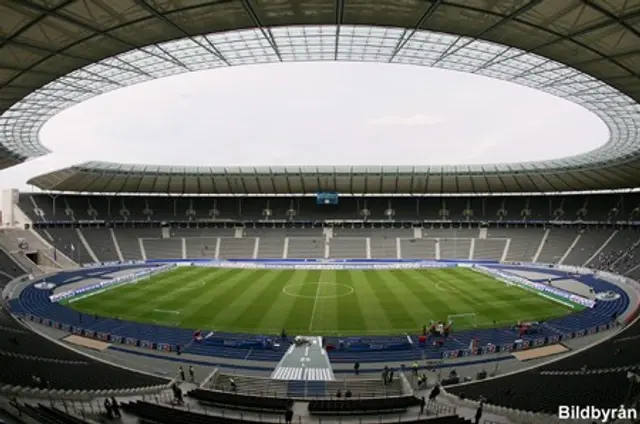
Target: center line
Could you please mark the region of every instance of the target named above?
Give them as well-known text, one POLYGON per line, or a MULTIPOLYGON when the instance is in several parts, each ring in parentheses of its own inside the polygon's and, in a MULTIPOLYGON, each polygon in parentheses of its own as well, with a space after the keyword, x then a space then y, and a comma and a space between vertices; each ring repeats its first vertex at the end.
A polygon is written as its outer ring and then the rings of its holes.
POLYGON ((318 286, 315 294, 314 303, 312 309, 311 319, 310 320, 309 331, 311 331, 316 311, 319 295, 321 284, 322 283, 318 283, 318 286))

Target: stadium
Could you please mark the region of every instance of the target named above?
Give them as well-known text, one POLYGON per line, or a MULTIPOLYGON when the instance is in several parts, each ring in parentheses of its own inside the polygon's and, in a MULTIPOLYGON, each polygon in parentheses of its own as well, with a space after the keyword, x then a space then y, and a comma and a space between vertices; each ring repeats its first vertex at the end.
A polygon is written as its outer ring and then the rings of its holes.
POLYGON ((474 165, 217 167, 87 162, 32 176, 33 191, 10 189, 3 191, 0 218, 0 419, 10 423, 326 423, 503 424, 607 421, 637 423, 640 406, 640 232, 640 14, 640 1, 560 0, 335 0, 111 0, 0 1, 0 171, 51 154, 38 135, 48 121, 73 106, 118 89, 186 72, 282 62, 372 62, 465 72, 528 87, 577 104, 597 116, 608 128, 609 140, 597 149, 553 160, 474 165))

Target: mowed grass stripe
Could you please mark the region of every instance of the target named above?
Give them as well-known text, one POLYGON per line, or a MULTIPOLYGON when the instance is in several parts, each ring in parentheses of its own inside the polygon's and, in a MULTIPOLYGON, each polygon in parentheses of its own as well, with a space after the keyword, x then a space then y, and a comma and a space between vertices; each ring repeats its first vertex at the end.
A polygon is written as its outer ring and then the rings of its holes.
POLYGON ((238 269, 229 279, 218 281, 203 291, 186 305, 180 305, 181 313, 183 317, 182 325, 191 328, 211 329, 215 330, 220 329, 215 326, 215 317, 246 291, 250 290, 254 282, 269 274, 261 270, 256 272, 238 269))
POLYGON ((79 310, 86 311, 99 311, 101 316, 118 317, 124 316, 137 318, 139 314, 135 312, 136 305, 141 311, 149 309, 150 304, 155 298, 156 293, 171 293, 175 285, 187 280, 195 275, 207 274, 202 270, 189 270, 192 272, 177 272, 171 271, 153 276, 145 281, 111 289, 100 294, 79 301, 74 303, 73 307, 79 310), (125 295, 120 296, 121 291, 125 295))
POLYGON ((335 328, 337 331, 338 335, 347 334, 354 334, 355 331, 369 328, 367 322, 359 301, 358 302, 359 291, 356 290, 354 281, 360 273, 357 271, 342 271, 336 275, 340 275, 339 282, 353 289, 353 293, 336 298, 336 309, 337 307, 336 320, 337 324, 335 328))
MULTIPOLYGON (((441 315, 441 311, 433 310, 435 304, 433 301, 434 295, 424 286, 417 286, 411 276, 399 271, 390 271, 384 274, 384 282, 388 285, 388 289, 395 293, 397 301, 403 304, 404 310, 412 316, 413 320, 416 324, 416 332, 431 319, 435 319, 435 317, 441 315)), ((416 272, 410 271, 411 275, 416 272)))
MULTIPOLYGON (((145 296, 138 302, 129 301, 131 310, 130 313, 140 317, 146 317, 155 310, 172 311, 176 311, 180 312, 181 308, 175 307, 187 303, 196 296, 198 292, 206 291, 206 282, 218 279, 224 280, 226 272, 217 272, 213 273, 204 271, 199 273, 189 273, 188 276, 176 280, 172 286, 154 287, 152 291, 149 287, 145 296), (186 301, 181 301, 180 298, 187 291, 186 301)), ((157 320, 157 318, 147 317, 150 319, 157 320)))
MULTIPOLYGON (((229 323, 230 328, 241 328, 245 329, 258 328, 262 328, 271 332, 279 333, 284 323, 283 319, 274 316, 274 319, 268 322, 262 323, 263 319, 272 308, 277 308, 286 316, 287 310, 284 304, 278 304, 277 301, 282 293, 283 287, 291 281, 295 274, 294 270, 277 270, 274 278, 252 287, 251 291, 245 293, 245 297, 241 303, 235 302, 233 306, 235 318, 229 323)), ((225 316, 230 314, 225 313, 225 316)))
POLYGON ((288 331, 294 331, 300 334, 305 335, 310 333, 309 327, 311 323, 311 317, 316 294, 318 289, 318 285, 313 283, 317 283, 321 280, 322 271, 318 270, 306 270, 302 285, 291 287, 298 290, 294 293, 298 295, 295 299, 292 307, 286 315, 286 324, 288 327, 288 331))
POLYGON ((290 335, 305 335, 316 334, 345 336, 360 335, 416 333, 430 320, 445 320, 448 315, 475 313, 477 318, 456 320, 455 328, 460 329, 466 325, 491 326, 493 319, 502 324, 525 320, 543 320, 566 315, 570 310, 536 295, 466 269, 406 270, 288 270, 224 269, 191 267, 174 269, 130 285, 122 286, 71 304, 74 309, 105 316, 113 316, 128 320, 174 325, 193 329, 274 334, 285 328, 290 335), (345 295, 351 287, 354 293, 345 295))
POLYGON ((388 283, 389 271, 374 272, 376 271, 368 271, 366 276, 384 311, 392 328, 415 328, 419 321, 415 321, 412 315, 407 310, 404 303, 400 301, 396 293, 397 288, 391 288, 388 283))
POLYGON ((452 306, 456 306, 455 299, 448 292, 435 288, 435 283, 431 277, 415 270, 400 270, 393 276, 399 281, 404 282, 407 290, 410 291, 414 298, 421 303, 428 317, 422 324, 425 325, 431 320, 437 321, 446 319, 447 316, 451 314, 452 306), (447 301, 442 299, 448 299, 447 301))
POLYGON ((338 289, 340 282, 348 272, 340 270, 322 270, 320 278, 321 283, 317 290, 318 298, 315 302, 316 306, 315 314, 311 318, 309 329, 318 332, 335 331, 338 329, 338 319, 337 314, 338 304, 337 299, 338 289))
MULTIPOLYGON (((292 313, 297 299, 296 295, 299 294, 303 286, 309 277, 309 271, 302 272, 287 272, 288 280, 284 274, 278 289, 278 295, 267 310, 259 317, 260 320, 257 328, 263 329, 269 333, 279 333, 284 329, 292 335, 299 330, 301 324, 292 313)), ((244 329, 251 329, 246 327, 247 323, 237 324, 244 329)))
POLYGON ((368 278, 368 273, 373 271, 363 271, 357 272, 353 271, 352 276, 354 291, 358 308, 362 313, 363 319, 365 326, 362 330, 366 334, 371 334, 377 331, 383 334, 394 328, 389 320, 377 295, 374 291, 368 278))
MULTIPOLYGON (((244 317, 248 328, 252 328, 257 324, 258 320, 255 314, 249 311, 252 308, 259 308, 263 303, 262 296, 268 296, 268 291, 273 290, 279 279, 283 274, 287 275, 288 271, 274 271, 276 272, 263 271, 259 276, 248 284, 244 284, 240 293, 229 297, 230 302, 222 303, 217 303, 218 311, 210 322, 216 329, 234 329, 233 323, 237 321, 239 317, 244 317)), ((250 279, 251 277, 251 270, 245 270, 250 279)))
POLYGON ((510 320, 517 321, 518 317, 514 315, 514 311, 513 307, 499 307, 493 305, 492 302, 500 299, 496 297, 496 292, 484 292, 485 286, 495 284, 495 280, 486 281, 485 278, 480 279, 476 278, 476 273, 468 274, 473 271, 463 270, 460 272, 455 269, 451 272, 457 277, 457 282, 450 282, 450 284, 455 284, 459 294, 475 303, 475 311, 477 318, 477 324, 482 326, 486 325, 494 320, 510 320))

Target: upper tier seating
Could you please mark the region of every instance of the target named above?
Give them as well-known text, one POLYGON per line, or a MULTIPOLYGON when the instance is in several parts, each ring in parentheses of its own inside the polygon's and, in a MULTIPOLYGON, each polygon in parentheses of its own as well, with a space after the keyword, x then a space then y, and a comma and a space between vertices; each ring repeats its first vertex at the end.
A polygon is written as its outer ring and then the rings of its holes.
POLYGON ((254 197, 243 198, 223 197, 215 198, 187 197, 85 196, 67 195, 54 198, 45 194, 20 193, 19 205, 34 222, 71 220, 140 221, 154 220, 161 221, 188 221, 195 222, 214 218, 256 220, 265 219, 264 210, 271 210, 270 219, 290 220, 289 209, 295 209, 295 219, 312 221, 326 219, 346 220, 363 219, 365 209, 370 220, 389 220, 387 212, 392 210, 395 220, 512 221, 516 220, 543 221, 551 220, 568 221, 574 220, 615 222, 636 219, 634 210, 640 202, 636 194, 591 195, 512 197, 481 197, 367 198, 365 202, 359 198, 341 196, 339 205, 317 205, 314 198, 254 197))

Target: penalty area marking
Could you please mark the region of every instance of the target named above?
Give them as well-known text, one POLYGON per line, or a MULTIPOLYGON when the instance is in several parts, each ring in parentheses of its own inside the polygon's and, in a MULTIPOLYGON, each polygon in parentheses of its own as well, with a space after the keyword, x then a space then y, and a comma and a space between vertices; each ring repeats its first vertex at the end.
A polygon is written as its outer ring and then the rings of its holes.
POLYGON ((344 297, 354 293, 354 288, 345 284, 330 282, 324 282, 311 282, 291 284, 283 287, 282 292, 290 296, 295 297, 310 299, 328 299, 344 297), (312 295, 303 295, 296 293, 292 293, 287 289, 295 287, 300 287, 309 284, 317 284, 316 294, 312 295), (341 293, 328 295, 321 295, 320 292, 322 285, 341 287, 347 288, 347 291, 345 293, 341 293))
POLYGON ((153 312, 156 313, 162 313, 175 315, 179 315, 180 313, 180 311, 174 310, 156 309, 154 309, 153 312))

